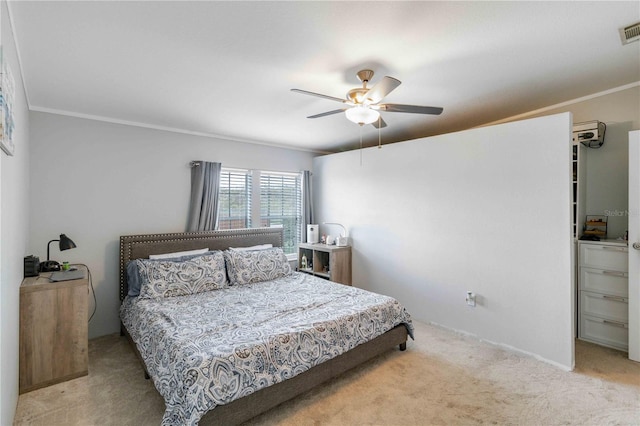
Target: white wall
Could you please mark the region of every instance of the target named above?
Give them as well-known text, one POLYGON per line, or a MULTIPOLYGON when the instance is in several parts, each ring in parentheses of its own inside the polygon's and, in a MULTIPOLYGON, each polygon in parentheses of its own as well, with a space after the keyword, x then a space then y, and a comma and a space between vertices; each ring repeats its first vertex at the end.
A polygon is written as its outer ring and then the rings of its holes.
POLYGON ((348 226, 352 238, 354 281, 356 286, 391 295, 399 299, 416 319, 436 323, 532 354, 566 369, 573 368, 573 332, 574 294, 571 261, 573 248, 570 221, 570 182, 571 114, 565 114, 477 129, 368 149, 363 152, 363 165, 359 165, 359 152, 355 151, 319 157, 314 160, 314 188, 318 222, 336 221, 348 226), (479 306, 472 308, 465 306, 466 290, 477 293, 479 306))
POLYGON ((119 331, 118 265, 119 235, 161 232, 185 232, 190 186, 190 170, 188 163, 192 160, 220 161, 226 167, 243 167, 282 171, 296 171, 311 169, 313 154, 304 152, 140 128, 51 114, 31 112, 31 183, 31 232, 29 242, 30 250, 45 259, 47 242, 65 232, 79 247, 60 253, 53 243, 50 257, 56 260, 84 263, 90 267, 99 308, 89 327, 90 338, 119 331))
POLYGON ((640 129, 640 85, 623 90, 616 91, 561 107, 546 109, 544 113, 532 114, 531 117, 571 111, 575 123, 596 120, 603 122, 607 125, 604 144, 601 148, 583 150, 587 157, 586 194, 586 213, 590 215, 605 215, 609 211, 608 224, 608 238, 619 238, 628 228, 628 218, 626 213, 628 202, 628 131, 640 129))
POLYGON ((19 287, 23 278, 23 258, 27 253, 27 238, 29 231, 28 213, 29 207, 29 116, 13 38, 8 18, 6 2, 0 2, 3 60, 8 62, 15 80, 15 102, 14 109, 16 126, 14 135, 15 155, 11 157, 0 151, 0 315, 0 363, 1 369, 0 392, 0 424, 6 425, 12 424, 18 397, 19 287))

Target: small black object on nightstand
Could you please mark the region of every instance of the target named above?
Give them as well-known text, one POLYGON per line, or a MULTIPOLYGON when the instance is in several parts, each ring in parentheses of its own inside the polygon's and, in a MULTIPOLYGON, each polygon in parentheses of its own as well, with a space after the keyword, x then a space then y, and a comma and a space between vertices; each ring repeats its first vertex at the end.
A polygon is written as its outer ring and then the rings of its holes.
POLYGON ((33 277, 39 275, 38 271, 40 262, 37 256, 31 255, 24 257, 24 277, 33 277))

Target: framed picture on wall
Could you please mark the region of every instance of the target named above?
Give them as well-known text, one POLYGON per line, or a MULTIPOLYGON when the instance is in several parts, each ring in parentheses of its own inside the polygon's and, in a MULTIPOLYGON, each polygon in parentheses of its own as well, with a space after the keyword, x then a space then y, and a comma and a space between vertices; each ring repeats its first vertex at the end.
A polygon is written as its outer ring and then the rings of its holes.
POLYGON ((15 96, 15 82, 10 67, 3 57, 2 51, 0 51, 0 124, 0 148, 7 154, 13 156, 15 151, 14 138, 13 139, 14 121, 13 109, 15 96))

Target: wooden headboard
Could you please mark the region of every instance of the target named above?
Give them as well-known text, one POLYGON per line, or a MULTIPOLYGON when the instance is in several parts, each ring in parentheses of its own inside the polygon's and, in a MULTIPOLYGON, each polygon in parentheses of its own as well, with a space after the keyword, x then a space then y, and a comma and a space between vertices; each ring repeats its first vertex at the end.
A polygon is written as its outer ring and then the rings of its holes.
POLYGON ((136 235, 120 236, 120 243, 119 273, 120 281, 120 300, 122 301, 128 292, 126 268, 128 262, 134 259, 147 258, 152 254, 170 253, 205 248, 212 250, 224 250, 230 247, 245 247, 262 244, 271 244, 275 247, 283 247, 283 228, 255 228, 251 229, 225 230, 216 231, 196 232, 136 235))

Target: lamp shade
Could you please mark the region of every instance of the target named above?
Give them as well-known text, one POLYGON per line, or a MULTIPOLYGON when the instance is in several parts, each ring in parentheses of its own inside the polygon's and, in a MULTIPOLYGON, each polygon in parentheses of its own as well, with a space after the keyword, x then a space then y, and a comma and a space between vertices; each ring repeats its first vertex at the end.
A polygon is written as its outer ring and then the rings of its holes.
POLYGON ((69 238, 64 234, 60 234, 60 239, 58 240, 54 239, 49 241, 47 245, 47 261, 51 260, 50 259, 50 244, 55 241, 59 241, 59 250, 62 251, 70 249, 76 248, 76 244, 69 238))
POLYGON ((357 105, 353 107, 346 110, 345 113, 346 117, 351 121, 360 125, 373 123, 378 119, 380 115, 378 111, 372 109, 366 106, 361 105, 357 105))
POLYGON ((60 235, 59 247, 60 251, 76 248, 76 244, 69 238, 64 234, 60 235))

